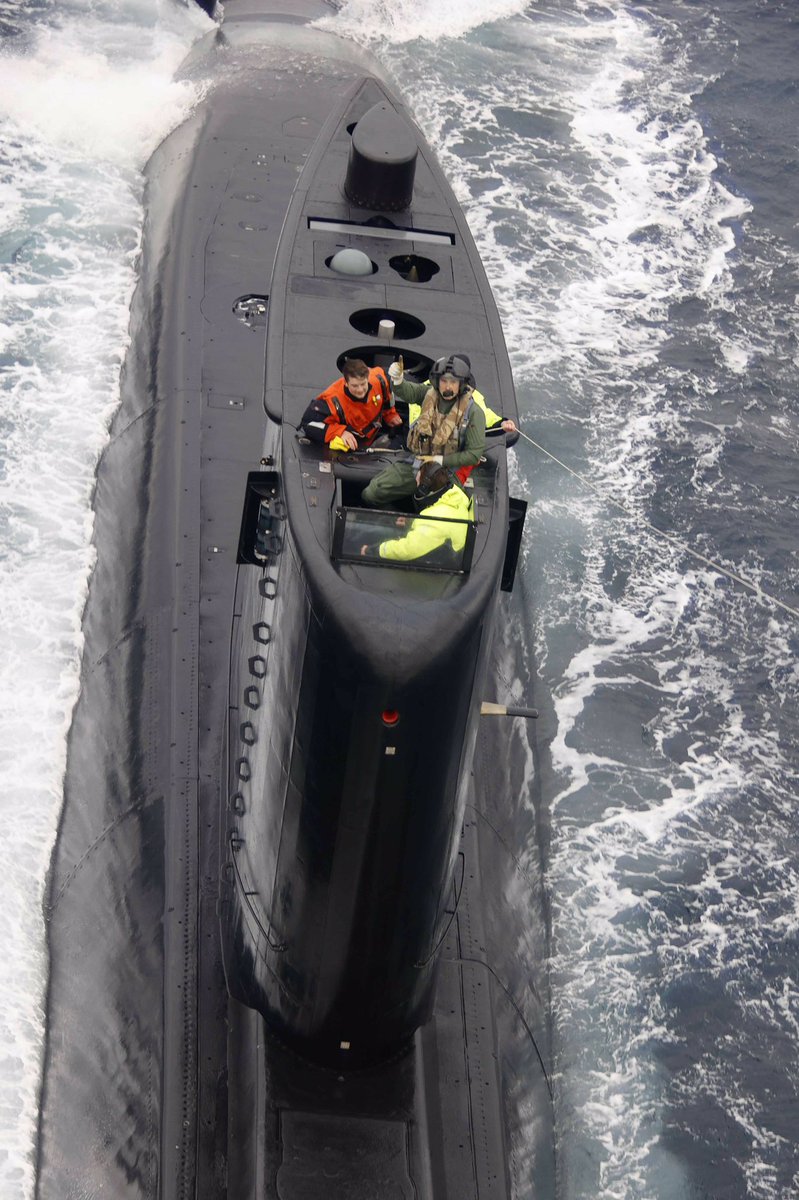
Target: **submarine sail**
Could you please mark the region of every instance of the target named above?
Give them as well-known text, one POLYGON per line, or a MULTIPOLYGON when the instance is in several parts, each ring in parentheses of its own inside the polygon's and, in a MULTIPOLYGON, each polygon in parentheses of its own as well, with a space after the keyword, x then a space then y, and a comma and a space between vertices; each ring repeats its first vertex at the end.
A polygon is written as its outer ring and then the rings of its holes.
POLYGON ((148 165, 148 219, 120 405, 96 481, 97 563, 86 613, 81 692, 70 734, 64 808, 49 878, 47 910, 51 967, 37 1171, 38 1197, 243 1197, 370 1196, 547 1197, 555 1191, 544 947, 507 900, 516 868, 502 838, 504 787, 491 777, 503 738, 480 724, 481 703, 498 693, 493 633, 513 560, 505 440, 494 438, 467 483, 471 509, 460 551, 402 564, 383 559, 374 547, 414 526, 414 513, 372 511, 361 493, 401 448, 342 454, 307 439, 302 413, 349 357, 383 368, 401 357, 409 377, 425 383, 436 359, 462 352, 494 409, 515 415, 513 383, 496 308, 463 215, 413 120, 364 51, 310 25, 325 5, 227 0, 223 24, 196 47, 184 69, 213 83, 192 118, 163 143, 148 165))

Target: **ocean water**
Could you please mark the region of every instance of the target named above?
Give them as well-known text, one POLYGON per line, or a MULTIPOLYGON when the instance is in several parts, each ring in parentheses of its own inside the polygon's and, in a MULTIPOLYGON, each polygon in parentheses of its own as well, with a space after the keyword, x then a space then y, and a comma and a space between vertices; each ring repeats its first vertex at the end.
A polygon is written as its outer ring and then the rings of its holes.
MULTIPOLYGON (((799 1194, 799 895, 797 618, 766 597, 799 609, 797 368, 799 228, 796 222, 799 16, 794 0, 536 0, 342 0, 326 23, 377 52, 438 152, 462 202, 497 296, 514 367, 524 431, 599 490, 588 488, 541 450, 522 441, 512 456, 515 485, 531 502, 515 611, 527 666, 508 689, 538 705, 535 802, 543 852, 550 909, 559 1191, 563 1200, 779 1200, 799 1194), (644 520, 754 583, 757 596, 650 532, 644 520)), ((0 361, 1 379, 0 508, 5 566, 0 580, 1 950, 6 969, 0 979, 0 1197, 32 1196, 32 1157, 46 971, 40 902, 57 817, 68 720, 77 689, 81 615, 91 563, 91 476, 116 399, 141 228, 141 168, 149 152, 197 99, 189 86, 171 80, 184 51, 210 24, 197 8, 154 0, 0 1, 0 361)))
POLYGON ((40 1077, 46 964, 42 902, 45 874, 60 809, 67 729, 78 686, 81 644, 80 625, 91 566, 91 499, 95 464, 117 401, 143 216, 141 167, 163 136, 188 111, 195 98, 189 85, 173 83, 174 72, 194 38, 211 24, 198 9, 147 0, 71 0, 20 2, 0 2, 0 517, 2 568, 0 579, 0 1009, 0 1198, 12 1200, 33 1196, 33 1144, 40 1077))

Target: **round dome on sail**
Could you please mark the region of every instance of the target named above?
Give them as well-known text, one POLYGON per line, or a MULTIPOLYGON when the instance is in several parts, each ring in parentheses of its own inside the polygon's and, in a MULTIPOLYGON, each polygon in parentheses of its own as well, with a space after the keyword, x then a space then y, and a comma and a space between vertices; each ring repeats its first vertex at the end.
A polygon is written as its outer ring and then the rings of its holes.
POLYGON ((357 206, 377 211, 401 211, 411 204, 418 146, 412 130, 389 103, 384 101, 373 106, 357 123, 353 132, 345 188, 348 199, 357 206))
POLYGON ((370 275, 374 273, 375 267, 368 255, 357 249, 349 247, 339 250, 326 261, 326 265, 332 270, 340 274, 357 276, 370 275))

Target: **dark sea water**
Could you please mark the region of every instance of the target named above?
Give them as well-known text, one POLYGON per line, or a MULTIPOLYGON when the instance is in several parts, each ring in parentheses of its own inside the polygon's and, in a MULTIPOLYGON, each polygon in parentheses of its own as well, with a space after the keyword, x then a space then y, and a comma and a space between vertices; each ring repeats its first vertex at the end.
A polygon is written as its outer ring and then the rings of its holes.
MULTIPOLYGON (((799 1195, 799 779, 797 618, 649 533, 645 520, 795 609, 799 607, 798 217, 799 7, 794 1, 465 0, 344 0, 328 23, 369 46, 385 63, 452 177, 491 277, 511 350, 525 432, 600 490, 598 496, 537 448, 521 442, 514 453, 515 490, 532 501, 513 613, 527 664, 507 690, 538 705, 529 799, 541 840, 519 850, 544 861, 549 901, 560 1195, 565 1200, 781 1200, 799 1195), (642 520, 622 515, 608 500, 617 499, 642 520)), ((208 25, 201 13, 161 0, 0 3, 0 371, 0 516, 5 564, 0 590, 2 791, 0 947, 19 967, 0 983, 0 1196, 29 1198, 45 965, 40 914, 41 887, 58 811, 65 731, 77 684, 80 612, 91 562, 90 477, 115 400, 141 225, 140 170, 148 152, 191 105, 195 94, 170 79, 184 51, 208 25), (38 735, 32 760, 30 706, 38 735)))

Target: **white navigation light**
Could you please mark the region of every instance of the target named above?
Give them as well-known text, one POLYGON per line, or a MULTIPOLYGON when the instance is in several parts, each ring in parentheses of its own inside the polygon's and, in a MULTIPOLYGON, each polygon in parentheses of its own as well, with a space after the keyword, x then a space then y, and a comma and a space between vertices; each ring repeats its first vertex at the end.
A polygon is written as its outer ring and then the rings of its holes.
POLYGON ((352 248, 346 248, 338 251, 332 258, 329 263, 330 268, 340 274, 345 275, 360 276, 373 274, 373 265, 369 256, 360 250, 352 248))

